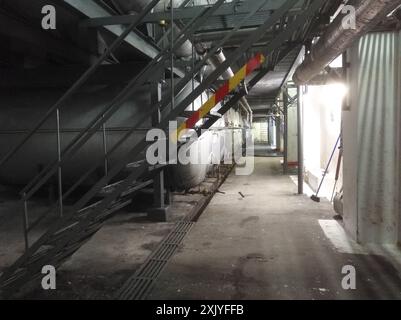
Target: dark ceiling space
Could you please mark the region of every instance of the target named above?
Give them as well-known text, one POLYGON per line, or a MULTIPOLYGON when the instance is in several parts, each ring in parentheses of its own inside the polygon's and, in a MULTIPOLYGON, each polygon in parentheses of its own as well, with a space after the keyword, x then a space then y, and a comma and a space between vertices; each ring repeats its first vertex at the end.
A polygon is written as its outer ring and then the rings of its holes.
MULTIPOLYGON (((72 64, 83 65, 89 65, 91 61, 99 55, 99 41, 103 44, 109 44, 116 36, 103 29, 99 34, 96 29, 81 28, 79 24, 85 16, 63 1, 57 1, 37 0, 33 1, 17 0, 1 0, 0 5, 0 39, 4 45, 0 55, 0 64, 4 67, 15 68, 40 66, 45 64, 56 65, 68 65, 72 64), (56 8, 57 16, 57 30, 43 30, 41 26, 43 15, 40 10, 46 5, 52 5, 56 8)), ((116 51, 115 56, 120 62, 139 61, 145 58, 128 44, 124 44, 120 49, 116 51)))

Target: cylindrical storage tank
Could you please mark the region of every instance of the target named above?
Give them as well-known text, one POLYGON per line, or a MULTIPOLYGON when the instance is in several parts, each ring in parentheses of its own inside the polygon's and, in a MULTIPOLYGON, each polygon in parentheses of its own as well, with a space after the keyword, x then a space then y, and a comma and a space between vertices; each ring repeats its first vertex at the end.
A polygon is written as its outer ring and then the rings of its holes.
MULTIPOLYGON (((36 89, 14 92, 0 92, 0 105, 2 106, 0 120, 0 155, 4 155, 22 140, 22 139, 56 101, 63 94, 63 90, 41 90, 36 89)), ((57 129, 56 114, 54 114, 24 145, 10 160, 0 167, 0 184, 25 185, 42 169, 57 159, 57 129)), ((88 125, 117 94, 122 88, 104 87, 77 93, 60 109, 60 137, 62 149, 88 125)), ((144 87, 133 94, 109 120, 106 124, 106 145, 109 150, 129 129, 146 109, 144 106, 149 105, 150 101, 149 87, 144 87)), ((104 157, 104 148, 103 131, 99 129, 90 139, 62 168, 63 184, 73 184, 88 170, 93 168, 104 157)), ((111 166, 146 134, 146 130, 150 128, 150 119, 141 124, 141 126, 108 160, 111 166)), ((105 173, 103 164, 98 167, 99 177, 105 173)))
MULTIPOLYGON (((211 167, 211 145, 210 136, 208 132, 203 135, 195 142, 191 144, 190 148, 195 151, 191 154, 197 158, 197 159, 192 158, 190 164, 184 164, 179 160, 177 164, 170 167, 170 175, 171 181, 174 187, 179 190, 186 189, 199 185, 205 178, 211 167), (197 156, 202 157, 207 161, 197 161, 201 160, 197 156)), ((187 148, 186 144, 179 149, 183 150, 187 148)))
MULTIPOLYGON (((199 185, 206 177, 211 168, 212 156, 212 140, 211 133, 208 131, 203 134, 197 139, 196 134, 193 130, 182 134, 187 138, 191 137, 197 140, 180 146, 177 151, 177 164, 173 165, 169 167, 169 176, 172 184, 175 189, 181 190, 190 188, 199 185), (189 164, 185 162, 189 160, 189 164)), ((177 125, 180 126, 187 118, 177 118, 177 125)))
MULTIPOLYGON (((110 150, 149 109, 151 94, 150 86, 145 86, 135 92, 122 104, 120 108, 106 123, 106 140, 102 130, 98 130, 81 148, 77 153, 62 166, 63 185, 71 185, 91 169, 96 168, 95 174, 84 184, 89 185, 98 181, 104 174, 104 149, 110 150)), ((2 107, 0 114, 0 156, 4 156, 10 150, 28 133, 54 103, 63 95, 64 91, 55 89, 36 89, 12 92, 8 90, 0 92, 0 103, 2 107)), ((45 167, 57 160, 57 129, 56 114, 53 114, 46 122, 23 146, 11 159, 0 167, 0 184, 15 185, 26 185, 45 167)), ((88 88, 74 95, 60 110, 60 137, 62 150, 105 108, 123 88, 100 86, 93 88, 88 88)), ((195 144, 202 159, 200 163, 179 164, 169 167, 173 177, 173 185, 180 189, 186 189, 197 185, 203 181, 211 167, 212 160, 217 156, 219 149, 221 160, 224 148, 231 148, 231 139, 226 138, 227 134, 232 135, 231 130, 221 130, 217 139, 213 130, 203 134, 195 144)), ((151 127, 150 118, 142 122, 138 128, 107 160, 109 168, 130 151, 135 144, 145 137, 147 132, 151 127)), ((175 99, 177 104, 192 91, 192 86, 190 82, 175 99)), ((237 123, 238 113, 231 111, 227 113, 235 125, 237 123)), ((202 99, 198 98, 194 104, 197 109, 206 98, 204 93, 202 99)), ((240 140, 235 132, 235 150, 237 150, 240 140)), ((218 122, 218 126, 225 128, 223 119, 218 122)), ((162 115, 166 116, 168 107, 162 115)), ((50 182, 55 181, 56 175, 50 182)), ((168 93, 164 91, 163 95, 168 93)))
MULTIPOLYGON (((104 175, 104 146, 109 151, 148 110, 151 100, 150 86, 145 86, 135 92, 122 104, 120 108, 106 123, 106 139, 104 144, 103 131, 99 129, 62 168, 63 183, 69 185, 75 182, 84 174, 95 166, 98 174, 93 176, 86 184, 91 184, 104 175)), ((0 103, 2 107, 0 115, 0 156, 4 156, 7 152, 17 145, 47 111, 63 94, 64 90, 40 89, 13 92, 9 91, 0 91, 0 103)), ((56 114, 54 114, 23 146, 14 156, 0 168, 0 183, 10 185, 25 185, 45 167, 57 159, 57 129, 56 114)), ((60 110, 60 136, 62 150, 103 110, 122 89, 118 87, 97 87, 76 93, 60 110)), ((138 142, 145 137, 147 132, 151 127, 150 118, 142 122, 138 128, 112 155, 108 160, 109 167, 113 166, 115 162, 123 156, 138 142)), ((194 186, 205 178, 205 169, 191 164, 174 168, 178 173, 181 169, 187 172, 193 170, 199 178, 194 180, 189 179, 190 186, 194 186)), ((176 102, 178 103, 193 89, 190 82, 177 97, 176 102)))

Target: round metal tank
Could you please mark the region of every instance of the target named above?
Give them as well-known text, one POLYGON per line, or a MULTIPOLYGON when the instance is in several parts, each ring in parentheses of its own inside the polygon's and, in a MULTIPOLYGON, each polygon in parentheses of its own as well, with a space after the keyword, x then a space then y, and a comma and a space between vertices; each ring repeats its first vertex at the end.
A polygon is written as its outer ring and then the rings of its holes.
MULTIPOLYGON (((61 90, 39 90, 35 89, 15 92, 1 92, 0 97, 1 112, 0 121, 0 134, 1 156, 6 153, 21 140, 63 93, 61 90)), ((5 184, 23 185, 27 183, 44 167, 57 159, 57 142, 56 119, 55 114, 29 140, 11 159, 0 168, 0 183, 5 184)), ((120 88, 105 88, 91 89, 75 94, 60 111, 61 145, 63 149, 119 92, 120 88)), ((150 102, 149 89, 144 87, 133 94, 121 107, 119 112, 112 116, 106 125, 106 145, 110 148, 125 134, 138 116, 150 102)), ((62 169, 64 183, 69 184, 73 183, 86 172, 102 159, 104 152, 103 131, 99 130, 81 149, 62 169)), ((109 159, 110 166, 125 153, 146 134, 146 129, 150 128, 150 120, 144 123, 109 159)), ((98 167, 99 177, 104 174, 104 166, 98 167)), ((95 181, 87 181, 91 183, 95 181)))
MULTIPOLYGON (((22 139, 64 92, 64 90, 36 89, 12 92, 8 91, 0 92, 0 103, 2 107, 0 112, 0 156, 3 156, 22 139)), ((57 159, 57 142, 56 119, 55 114, 29 140, 11 159, 0 168, 0 184, 15 185, 25 185, 43 168, 57 159)), ((120 92, 121 88, 117 87, 98 87, 81 91, 73 96, 60 111, 61 143, 63 149, 92 120, 97 116, 106 105, 120 92)), ((173 177, 173 185, 179 189, 186 189, 197 185, 205 179, 207 173, 211 168, 212 159, 218 158, 223 159, 224 148, 219 148, 230 143, 226 136, 231 134, 231 130, 221 130, 226 124, 223 118, 216 124, 219 128, 205 133, 195 144, 206 161, 199 164, 176 165, 169 167, 173 177)), ((109 151, 136 122, 150 104, 150 86, 145 86, 131 95, 122 105, 119 110, 106 122, 106 142, 109 151)), ((90 169, 102 162, 104 151, 103 131, 99 130, 91 138, 72 158, 64 164, 62 170, 63 182, 66 186, 73 184, 90 169)), ((109 168, 138 142, 146 136, 147 130, 151 128, 150 118, 139 127, 123 145, 118 148, 108 160, 109 168)), ((96 168, 97 173, 84 184, 93 184, 105 173, 103 164, 96 168)), ((176 98, 178 104, 192 89, 190 82, 176 98)), ((227 113, 236 124, 238 120, 238 113, 231 111, 227 113)), ((199 107, 206 98, 204 93, 194 104, 199 107)), ((235 150, 241 147, 240 137, 236 136, 235 150)), ((237 136, 241 130, 235 130, 237 136)))
MULTIPOLYGON (((238 155, 241 155, 242 151, 242 129, 229 129, 222 127, 216 127, 206 132, 195 142, 191 144, 192 151, 191 156, 195 156, 193 160, 198 160, 198 164, 193 162, 189 165, 178 164, 170 167, 170 178, 177 189, 187 189, 200 184, 205 178, 208 172, 212 169, 213 165, 225 160, 228 165, 232 159, 232 152, 234 152, 238 155)), ((188 149, 185 144, 182 148, 188 149)))

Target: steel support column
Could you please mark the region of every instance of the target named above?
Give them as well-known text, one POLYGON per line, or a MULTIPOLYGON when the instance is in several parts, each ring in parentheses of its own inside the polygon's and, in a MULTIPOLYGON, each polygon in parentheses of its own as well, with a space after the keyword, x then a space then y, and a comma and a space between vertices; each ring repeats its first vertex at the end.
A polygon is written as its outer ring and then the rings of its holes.
MULTIPOLYGON (((165 186, 165 170, 161 170, 153 177, 153 186, 154 190, 153 195, 153 208, 150 209, 148 213, 151 220, 164 222, 169 220, 168 212, 169 212, 168 207, 165 200, 166 193, 165 186)), ((162 87, 161 83, 153 83, 151 90, 151 104, 157 104, 161 100, 162 92, 162 87)), ((157 109, 152 116, 152 127, 157 127, 161 120, 161 113, 160 109, 157 109)))
POLYGON ((281 123, 282 121, 281 116, 280 114, 276 116, 276 142, 276 148, 277 152, 281 152, 281 123))
POLYGON ((283 90, 287 91, 283 94, 283 98, 284 124, 284 157, 283 170, 284 174, 288 174, 288 104, 289 106, 288 99, 288 89, 286 88, 283 90))
POLYGON ((301 87, 298 86, 297 91, 297 131, 298 149, 297 147, 298 153, 298 194, 303 194, 304 169, 303 152, 303 111, 301 99, 301 87))

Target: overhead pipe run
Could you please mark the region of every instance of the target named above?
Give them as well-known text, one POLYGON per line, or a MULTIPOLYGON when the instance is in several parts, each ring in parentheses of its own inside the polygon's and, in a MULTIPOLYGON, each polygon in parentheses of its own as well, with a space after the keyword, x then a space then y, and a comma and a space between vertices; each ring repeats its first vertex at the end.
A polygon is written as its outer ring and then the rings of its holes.
POLYGON ((331 23, 326 32, 312 48, 310 53, 296 71, 293 77, 293 81, 298 85, 305 85, 316 76, 335 59, 353 45, 357 40, 370 31, 381 21, 385 19, 387 15, 401 5, 401 0, 354 0, 347 3, 355 8, 355 28, 351 28, 346 21, 346 15, 340 13, 335 20, 331 23))
MULTIPOLYGON (((222 63, 226 60, 225 56, 223 52, 222 48, 221 48, 216 51, 216 52, 209 60, 209 62, 214 69, 215 69, 222 63)), ((234 74, 232 70, 231 67, 228 67, 221 75, 221 79, 226 80, 231 78, 235 75, 234 74)))
POLYGON ((253 112, 250 105, 249 104, 246 98, 242 97, 240 101, 239 102, 240 104, 247 114, 247 119, 250 125, 253 121, 253 112))
MULTIPOLYGON (((210 67, 205 72, 210 73, 226 60, 222 47, 216 51, 216 53, 208 60, 210 67)), ((243 109, 247 115, 247 119, 251 124, 252 120, 253 113, 249 104, 245 97, 243 97, 239 100, 239 104, 243 109)), ((222 80, 227 80, 233 77, 234 77, 234 73, 231 68, 232 67, 228 67, 222 74, 221 77, 222 80)))
MULTIPOLYGON (((128 13, 139 12, 151 1, 149 0, 114 0, 114 3, 118 5, 121 10, 128 13)), ((207 74, 215 69, 226 60, 222 48, 220 48, 208 61, 210 68, 207 68, 203 71, 207 74)), ((181 58, 187 58, 192 56, 192 44, 188 39, 175 54, 181 58)), ((244 97, 240 101, 239 105, 243 108, 247 115, 248 121, 252 122, 252 111, 250 105, 244 97)), ((161 0, 154 10, 160 12, 170 10, 169 6, 171 5, 171 0, 161 0)), ((235 75, 230 67, 225 71, 224 71, 221 77, 224 81, 231 78, 235 75)), ((193 45, 197 53, 201 55, 205 54, 206 51, 202 43, 198 43, 193 45)), ((172 4, 174 8, 179 7, 183 2, 183 0, 173 0, 172 4)), ((180 32, 179 28, 174 25, 174 34, 178 34, 180 32)), ((208 4, 208 1, 198 1, 198 4, 208 4)))

